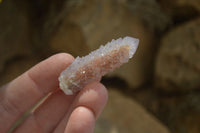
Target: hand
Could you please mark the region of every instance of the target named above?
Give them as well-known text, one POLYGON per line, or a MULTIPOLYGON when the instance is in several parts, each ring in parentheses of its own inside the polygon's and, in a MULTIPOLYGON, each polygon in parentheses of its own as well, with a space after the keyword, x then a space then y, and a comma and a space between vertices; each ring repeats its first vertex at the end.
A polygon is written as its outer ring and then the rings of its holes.
POLYGON ((74 59, 73 57, 67 54, 62 53, 53 56, 43 61, 29 70, 6 85, 0 88, 0 132, 3 133, 7 132, 12 126, 24 113, 30 109, 35 105, 43 98, 47 96, 43 102, 38 105, 29 115, 25 121, 14 130, 14 133, 47 133, 51 132, 58 133, 92 133, 95 125, 95 121, 101 112, 103 108, 107 101, 107 92, 104 86, 98 82, 96 82, 89 84, 78 93, 76 95, 68 96, 63 93, 59 88, 58 84, 58 78, 61 71, 65 69, 74 59))

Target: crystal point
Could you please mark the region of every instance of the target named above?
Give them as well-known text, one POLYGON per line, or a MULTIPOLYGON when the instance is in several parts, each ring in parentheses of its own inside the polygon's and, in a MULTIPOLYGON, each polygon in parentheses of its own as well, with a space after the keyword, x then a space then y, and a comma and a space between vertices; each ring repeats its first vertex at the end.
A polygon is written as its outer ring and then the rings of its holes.
POLYGON ((109 72, 110 72, 124 63, 128 62, 129 58, 132 58, 137 49, 139 41, 140 40, 130 37, 125 37, 124 39, 120 38, 116 40, 111 40, 113 41, 109 42, 104 46, 100 46, 100 48, 92 52, 88 55, 84 57, 77 57, 72 64, 61 73, 59 79, 60 84, 59 82, 60 87, 64 92, 65 94, 70 95, 74 94, 80 90, 87 84, 94 81, 100 81, 102 76, 103 76, 109 72))

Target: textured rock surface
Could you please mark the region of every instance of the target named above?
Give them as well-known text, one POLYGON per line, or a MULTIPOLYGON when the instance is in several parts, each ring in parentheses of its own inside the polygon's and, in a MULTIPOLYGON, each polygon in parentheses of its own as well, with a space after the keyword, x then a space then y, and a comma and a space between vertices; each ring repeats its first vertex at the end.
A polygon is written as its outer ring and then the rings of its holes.
MULTIPOLYGON (((183 93, 178 93, 168 92, 168 93, 151 88, 148 88, 144 89, 139 90, 141 91, 136 91, 132 92, 131 96, 151 112, 156 115, 156 117, 163 121, 166 126, 169 127, 170 131, 174 133, 183 133, 181 132, 188 133, 198 133, 200 130, 199 124, 200 120, 200 96, 199 91, 196 91, 188 93, 189 92, 183 93)), ((130 92, 126 94, 130 96, 130 92)))
POLYGON ((160 0, 164 7, 164 3, 165 4, 166 4, 165 6, 172 6, 168 8, 172 10, 171 11, 176 9, 179 8, 177 9, 182 9, 181 11, 175 11, 178 12, 182 12, 183 14, 183 10, 184 8, 185 10, 184 12, 186 13, 188 12, 189 13, 192 9, 193 11, 196 10, 199 12, 200 12, 200 1, 198 0, 170 0, 166 1, 164 0, 160 0))
POLYGON ((166 28, 170 23, 170 18, 159 5, 157 0, 123 0, 121 1, 119 0, 120 3, 123 3, 124 6, 128 8, 131 12, 131 14, 133 14, 139 17, 145 25, 149 28, 154 31, 162 31, 166 29, 166 28))
POLYGON ((0 72, 2 73, 0 74, 5 76, 1 76, 0 79, 0 86, 12 80, 30 68, 34 65, 38 63, 39 60, 34 57, 22 57, 24 58, 20 58, 16 59, 13 61, 7 64, 6 65, 3 72, 0 72))
POLYGON ((85 40, 84 35, 80 26, 73 23, 68 22, 64 21, 58 28, 56 32, 54 33, 50 39, 50 45, 52 50, 56 52, 66 52, 70 53, 74 56, 81 56, 85 55, 89 53, 89 49, 87 45, 85 40))
POLYGON ((200 121, 200 94, 196 92, 192 92, 194 93, 189 93, 183 94, 179 96, 163 97, 157 100, 161 104, 159 105, 160 109, 161 110, 158 110, 157 114, 159 114, 160 118, 165 121, 166 125, 170 128, 173 133, 183 133, 181 132, 190 133, 199 133, 200 129, 199 125, 200 121))
POLYGON ((198 17, 200 12, 200 4, 199 0, 159 0, 160 5, 163 9, 164 12, 168 14, 168 15, 171 19, 172 24, 178 24, 183 23, 189 20, 191 20, 198 17))
POLYGON ((200 12, 200 1, 198 0, 188 0, 190 1, 186 0, 176 0, 177 2, 177 4, 184 6, 185 5, 189 5, 195 8, 200 12))
POLYGON ((1 72, 7 60, 17 56, 26 55, 30 53, 31 52, 30 37, 29 21, 26 12, 21 11, 22 7, 18 7, 13 1, 9 0, 7 1, 3 1, 0 5, 0 72, 1 72))
POLYGON ((91 51, 97 48, 101 45, 104 44, 112 39, 116 39, 120 37, 129 36, 135 37, 140 39, 140 45, 137 52, 133 59, 129 63, 118 69, 111 76, 117 76, 122 78, 126 81, 133 87, 137 87, 141 85, 147 81, 151 77, 152 63, 152 59, 154 52, 154 37, 152 33, 138 20, 136 16, 132 15, 129 11, 122 6, 121 6, 116 2, 111 1, 113 0, 104 0, 100 1, 88 0, 88 2, 83 2, 69 14, 68 19, 73 22, 81 26, 83 30, 83 33, 85 37, 86 43, 91 51))
POLYGON ((169 133, 169 130, 163 125, 154 117, 149 113, 141 106, 132 99, 128 98, 129 97, 124 96, 117 91, 113 90, 109 90, 109 99, 108 104, 107 104, 105 109, 97 122, 97 127, 96 125, 95 133, 101 133, 105 132, 110 133, 158 133, 169 133))
POLYGON ((157 59, 156 64, 156 79, 155 81, 158 86, 165 89, 170 90, 179 89, 188 90, 200 88, 200 40, 199 36, 200 30, 200 18, 189 23, 187 23, 173 30, 163 37, 157 59))

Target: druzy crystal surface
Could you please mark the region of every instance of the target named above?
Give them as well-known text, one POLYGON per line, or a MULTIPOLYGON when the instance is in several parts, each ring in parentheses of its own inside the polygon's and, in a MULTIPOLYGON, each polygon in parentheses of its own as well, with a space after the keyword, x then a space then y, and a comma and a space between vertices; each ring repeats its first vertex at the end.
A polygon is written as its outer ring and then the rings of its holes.
POLYGON ((139 40, 131 37, 127 37, 123 38, 120 38, 116 40, 111 40, 113 41, 109 42, 104 46, 100 46, 100 48, 92 52, 88 55, 84 57, 77 57, 72 64, 61 73, 59 79, 59 84, 60 88, 64 91, 65 94, 70 95, 71 95, 82 89, 85 85, 91 82, 96 81, 100 81, 102 76, 103 76, 109 72, 110 72, 124 63, 128 62, 129 58, 132 58, 138 46, 139 40))

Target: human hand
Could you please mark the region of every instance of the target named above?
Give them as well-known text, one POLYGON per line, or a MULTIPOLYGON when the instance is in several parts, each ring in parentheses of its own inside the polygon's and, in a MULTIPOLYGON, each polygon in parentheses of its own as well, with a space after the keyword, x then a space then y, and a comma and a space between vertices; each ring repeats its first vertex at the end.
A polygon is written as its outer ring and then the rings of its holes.
POLYGON ((40 101, 43 97, 47 96, 43 102, 38 105, 36 109, 33 110, 27 118, 18 128, 13 131, 15 133, 47 133, 51 132, 56 133, 92 133, 95 125, 95 121, 101 112, 107 101, 107 92, 104 86, 98 82, 96 82, 89 84, 77 94, 70 96, 65 95, 59 88, 58 84, 58 77, 62 70, 64 70, 74 59, 73 57, 67 54, 62 53, 53 56, 43 61, 32 68, 6 85, 0 88, 0 132, 3 133, 7 132, 18 119, 27 111, 40 101))

